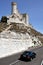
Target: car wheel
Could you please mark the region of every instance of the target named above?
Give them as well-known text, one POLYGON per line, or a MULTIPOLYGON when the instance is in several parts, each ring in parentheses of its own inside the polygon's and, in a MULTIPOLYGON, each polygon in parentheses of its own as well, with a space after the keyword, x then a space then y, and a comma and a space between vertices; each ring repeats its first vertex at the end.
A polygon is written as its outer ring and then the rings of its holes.
POLYGON ((36 56, 33 57, 36 58, 36 56))
POLYGON ((36 59, 36 54, 35 57, 36 59))

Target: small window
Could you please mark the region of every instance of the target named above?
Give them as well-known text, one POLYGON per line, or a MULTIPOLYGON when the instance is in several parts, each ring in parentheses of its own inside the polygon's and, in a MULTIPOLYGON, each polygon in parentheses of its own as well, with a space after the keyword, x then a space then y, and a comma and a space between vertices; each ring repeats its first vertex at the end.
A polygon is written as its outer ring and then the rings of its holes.
POLYGON ((14 18, 14 15, 11 17, 14 18))
POLYGON ((20 19, 21 21, 23 20, 21 19, 20 19))

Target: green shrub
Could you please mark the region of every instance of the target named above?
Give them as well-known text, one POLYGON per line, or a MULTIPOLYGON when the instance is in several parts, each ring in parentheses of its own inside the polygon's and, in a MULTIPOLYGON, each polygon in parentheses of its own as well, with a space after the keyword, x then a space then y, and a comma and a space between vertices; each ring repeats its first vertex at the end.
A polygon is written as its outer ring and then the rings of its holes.
POLYGON ((7 17, 6 16, 2 16, 1 21, 2 22, 8 23, 7 22, 7 17))

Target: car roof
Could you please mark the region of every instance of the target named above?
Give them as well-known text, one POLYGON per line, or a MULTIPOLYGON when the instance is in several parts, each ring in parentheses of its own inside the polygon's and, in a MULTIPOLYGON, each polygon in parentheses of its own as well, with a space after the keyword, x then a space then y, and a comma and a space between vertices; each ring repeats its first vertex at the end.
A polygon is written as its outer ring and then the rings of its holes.
POLYGON ((33 53, 32 51, 24 51, 23 55, 29 55, 33 53))
POLYGON ((24 53, 34 53, 31 51, 24 51, 24 53))

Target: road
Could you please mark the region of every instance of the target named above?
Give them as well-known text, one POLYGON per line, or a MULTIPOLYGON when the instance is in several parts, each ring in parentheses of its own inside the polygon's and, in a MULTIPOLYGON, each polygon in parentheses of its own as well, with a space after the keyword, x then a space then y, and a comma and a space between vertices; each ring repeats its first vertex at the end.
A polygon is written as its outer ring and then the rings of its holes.
POLYGON ((0 59, 0 65, 41 65, 41 61, 43 60, 43 47, 38 47, 40 48, 30 49, 35 52, 36 52, 37 56, 36 54, 36 58, 31 61, 27 62, 18 60, 19 56, 20 58, 21 53, 15 54, 11 56, 0 59))

